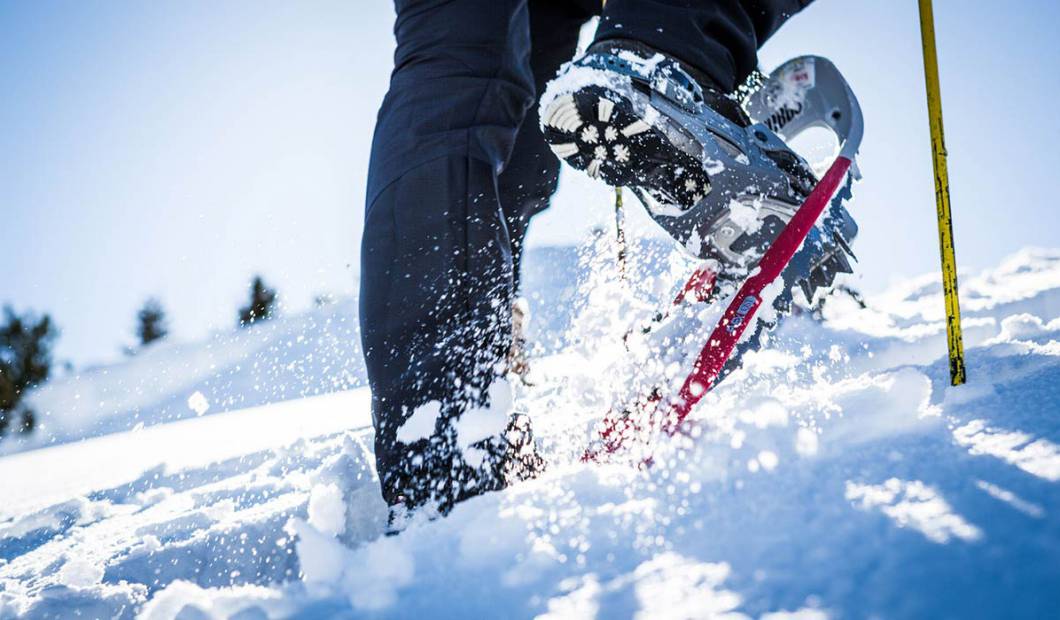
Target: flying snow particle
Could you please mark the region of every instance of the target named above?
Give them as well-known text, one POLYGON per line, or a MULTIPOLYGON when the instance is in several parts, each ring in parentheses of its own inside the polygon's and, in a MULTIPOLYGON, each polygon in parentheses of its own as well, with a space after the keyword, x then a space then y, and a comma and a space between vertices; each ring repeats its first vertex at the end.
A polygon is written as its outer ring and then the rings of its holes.
POLYGON ((421 439, 426 438, 433 434, 436 422, 441 410, 441 403, 437 401, 431 401, 416 408, 411 415, 399 429, 397 435, 398 441, 405 443, 413 443, 421 439))
POLYGON ((818 452, 819 444, 817 433, 810 429, 806 428, 799 428, 796 435, 795 442, 795 448, 797 453, 804 457, 813 456, 818 452))
POLYGON ((195 412, 197 416, 202 416, 207 412, 210 406, 208 401, 204 394, 200 391, 196 391, 187 399, 187 404, 190 409, 195 412))

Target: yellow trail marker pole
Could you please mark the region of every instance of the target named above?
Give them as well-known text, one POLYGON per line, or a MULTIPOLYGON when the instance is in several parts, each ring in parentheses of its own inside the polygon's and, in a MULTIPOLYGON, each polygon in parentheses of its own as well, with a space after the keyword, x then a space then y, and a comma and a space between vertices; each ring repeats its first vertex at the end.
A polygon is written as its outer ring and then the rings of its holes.
POLYGON ((946 315, 951 384, 955 386, 965 383, 965 365, 958 294, 958 287, 952 225, 948 177, 942 115, 932 4, 931 0, 919 0, 919 6, 926 87, 933 156, 938 225, 946 315))

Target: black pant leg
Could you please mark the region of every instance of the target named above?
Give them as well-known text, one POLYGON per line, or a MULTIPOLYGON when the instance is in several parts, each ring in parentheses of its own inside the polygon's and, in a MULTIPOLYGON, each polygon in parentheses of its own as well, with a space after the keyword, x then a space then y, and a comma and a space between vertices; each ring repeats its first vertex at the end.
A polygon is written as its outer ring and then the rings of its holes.
POLYGON ((371 152, 361 264, 360 321, 372 401, 377 465, 385 501, 392 504, 402 497, 417 505, 432 498, 445 506, 473 486, 455 443, 455 431, 449 423, 471 403, 479 404, 510 344, 510 301, 512 282, 510 243, 499 201, 496 178, 509 156, 522 119, 534 97, 529 65, 529 33, 526 0, 397 0, 395 32, 397 47, 389 91, 380 109, 371 152), (432 437, 406 443, 398 441, 398 430, 416 407, 431 401, 440 401, 441 413, 432 437))
POLYGON ((811 0, 608 0, 596 37, 597 41, 612 39, 634 39, 661 51, 705 73, 725 92, 730 92, 745 80, 757 65, 757 50, 787 19, 807 6, 811 0))
MULTIPOLYGON (((512 246, 513 274, 517 291, 520 279, 522 250, 528 223, 532 217, 546 208, 557 187, 560 168, 560 162, 548 147, 540 130, 537 106, 532 105, 520 127, 509 163, 498 179, 500 195, 512 246)), ((536 93, 539 97, 548 82, 554 77, 562 64, 571 60, 576 50, 580 28, 594 14, 599 13, 599 4, 592 0, 595 11, 572 0, 529 0, 531 51, 530 62, 536 93)), ((583 5, 591 0, 582 0, 583 5)))

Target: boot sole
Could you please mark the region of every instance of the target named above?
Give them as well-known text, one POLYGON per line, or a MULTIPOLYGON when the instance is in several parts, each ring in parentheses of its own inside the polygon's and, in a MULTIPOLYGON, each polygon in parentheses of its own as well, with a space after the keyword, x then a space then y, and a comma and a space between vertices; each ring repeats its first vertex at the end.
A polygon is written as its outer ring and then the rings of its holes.
MULTIPOLYGON (((667 135, 636 109, 628 95, 600 86, 589 86, 556 98, 548 105, 541 115, 545 140, 556 155, 573 167, 612 186, 625 186, 641 188, 653 198, 664 204, 676 206, 683 212, 695 206, 710 190, 709 178, 700 162, 671 142, 667 135)), ((642 109, 650 110, 645 101, 642 109)), ((630 96, 643 97, 635 92, 630 96)))

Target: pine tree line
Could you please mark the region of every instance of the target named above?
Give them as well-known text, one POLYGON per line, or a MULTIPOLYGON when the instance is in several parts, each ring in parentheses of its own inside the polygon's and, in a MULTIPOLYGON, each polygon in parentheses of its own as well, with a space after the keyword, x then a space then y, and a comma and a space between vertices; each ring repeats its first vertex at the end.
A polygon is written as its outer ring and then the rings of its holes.
MULTIPOLYGON (((44 384, 51 374, 53 367, 53 349, 60 332, 48 314, 38 315, 30 311, 19 315, 12 307, 5 306, 0 331, 0 440, 10 432, 30 433, 36 425, 37 415, 27 403, 25 397, 28 392, 44 384)), ((133 354, 167 337, 170 331, 167 312, 159 299, 153 297, 146 300, 137 312, 135 332, 138 342, 138 347, 126 349, 127 354, 133 354)), ((276 289, 268 286, 259 274, 250 282, 248 303, 238 309, 238 326, 249 327, 271 318, 275 315, 278 296, 276 289)))

